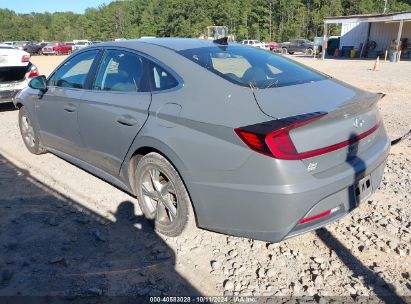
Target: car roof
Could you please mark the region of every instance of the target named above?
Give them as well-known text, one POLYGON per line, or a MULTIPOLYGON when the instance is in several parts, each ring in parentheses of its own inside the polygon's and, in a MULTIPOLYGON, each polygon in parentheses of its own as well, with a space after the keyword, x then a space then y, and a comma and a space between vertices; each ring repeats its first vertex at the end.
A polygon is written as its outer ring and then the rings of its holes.
POLYGON ((1 44, 0 42, 0 48, 7 49, 14 49, 14 47, 8 44, 1 44))
POLYGON ((110 46, 114 46, 132 48, 138 48, 138 46, 147 45, 147 44, 155 46, 163 47, 171 50, 178 51, 197 48, 206 47, 216 46, 216 44, 211 40, 194 39, 186 38, 149 38, 145 39, 140 39, 119 41, 105 42, 97 46, 99 47, 110 46))

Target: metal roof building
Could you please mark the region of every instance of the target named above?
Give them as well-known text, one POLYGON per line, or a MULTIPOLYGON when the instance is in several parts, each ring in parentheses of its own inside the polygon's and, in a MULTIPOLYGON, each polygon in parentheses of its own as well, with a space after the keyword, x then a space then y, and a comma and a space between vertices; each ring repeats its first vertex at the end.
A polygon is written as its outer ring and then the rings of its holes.
MULTIPOLYGON (((411 52, 411 12, 401 12, 397 13, 375 14, 330 17, 324 18, 324 41, 327 41, 328 29, 328 24, 341 24, 340 50, 343 47, 352 47, 360 52, 361 56, 365 54, 369 57, 375 57, 385 53, 387 51, 401 51, 404 58, 410 58, 411 52)), ((323 59, 326 53, 323 52, 323 59)))

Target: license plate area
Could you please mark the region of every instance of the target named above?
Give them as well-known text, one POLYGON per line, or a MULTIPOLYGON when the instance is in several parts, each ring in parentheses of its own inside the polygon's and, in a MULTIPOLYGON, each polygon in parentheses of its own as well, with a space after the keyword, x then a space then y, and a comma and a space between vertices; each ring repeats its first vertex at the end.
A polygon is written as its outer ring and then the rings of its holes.
POLYGON ((356 199, 356 201, 357 205, 370 196, 372 192, 372 188, 371 177, 372 176, 368 175, 357 182, 354 186, 354 192, 356 199))

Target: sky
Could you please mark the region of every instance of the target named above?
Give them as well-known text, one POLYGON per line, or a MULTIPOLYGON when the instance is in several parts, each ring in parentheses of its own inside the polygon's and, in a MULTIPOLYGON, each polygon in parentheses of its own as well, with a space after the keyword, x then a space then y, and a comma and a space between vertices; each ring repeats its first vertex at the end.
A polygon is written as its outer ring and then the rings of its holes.
POLYGON ((78 13, 84 13, 85 9, 91 7, 97 7, 102 4, 107 4, 113 0, 0 0, 0 8, 6 8, 15 11, 16 13, 47 12, 59 12, 72 11, 78 13))

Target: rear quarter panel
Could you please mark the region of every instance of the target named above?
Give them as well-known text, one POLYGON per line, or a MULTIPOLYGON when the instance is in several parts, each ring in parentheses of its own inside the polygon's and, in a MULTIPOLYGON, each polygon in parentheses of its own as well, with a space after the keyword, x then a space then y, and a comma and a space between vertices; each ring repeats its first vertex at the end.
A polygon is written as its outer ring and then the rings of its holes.
MULTIPOLYGON (((133 143, 122 169, 122 173, 124 177, 128 176, 129 161, 134 152, 143 147, 153 147, 165 155, 175 166, 185 182, 199 216, 206 203, 206 197, 195 191, 195 184, 206 180, 213 181, 216 175, 232 171, 243 165, 252 152, 241 141, 234 132, 234 128, 268 120, 270 118, 260 111, 250 88, 235 85, 195 64, 174 52, 163 48, 146 46, 139 50, 157 58, 181 77, 185 83, 180 89, 163 93, 154 93, 149 111, 149 117, 146 123, 133 143), (168 114, 163 107, 168 104, 181 105, 181 112, 168 114)), ((203 218, 199 217, 200 223, 203 218)))

